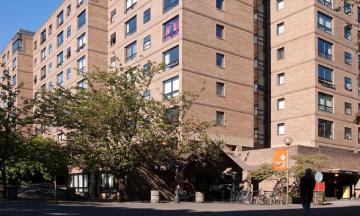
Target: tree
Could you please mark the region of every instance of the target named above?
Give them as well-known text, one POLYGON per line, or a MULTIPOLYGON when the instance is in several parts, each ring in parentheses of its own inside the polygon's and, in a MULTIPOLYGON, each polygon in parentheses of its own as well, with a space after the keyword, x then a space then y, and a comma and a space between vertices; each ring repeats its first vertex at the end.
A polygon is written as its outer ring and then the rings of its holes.
POLYGON ((11 85, 11 78, 7 70, 3 70, 3 75, 0 82, 0 97, 2 104, 0 108, 0 162, 1 180, 4 188, 3 193, 5 198, 7 195, 7 166, 11 164, 10 161, 16 160, 16 152, 18 152, 22 141, 21 138, 21 134, 19 128, 20 110, 16 106, 16 100, 18 93, 18 89, 11 85))
POLYGON ((54 127, 66 135, 65 143, 69 150, 73 164, 93 172, 99 170, 112 173, 116 176, 120 193, 124 192, 123 177, 140 165, 144 164, 169 166, 179 170, 190 161, 200 162, 215 155, 219 149, 217 143, 210 139, 206 131, 212 124, 205 122, 199 122, 186 117, 186 113, 191 107, 191 103, 196 97, 187 92, 177 97, 158 100, 148 96, 154 77, 163 71, 164 66, 149 62, 149 67, 145 69, 119 67, 107 72, 103 71, 90 72, 85 75, 88 85, 87 89, 73 88, 66 89, 59 87, 52 91, 38 94, 29 106, 33 113, 33 117, 37 125, 54 127))

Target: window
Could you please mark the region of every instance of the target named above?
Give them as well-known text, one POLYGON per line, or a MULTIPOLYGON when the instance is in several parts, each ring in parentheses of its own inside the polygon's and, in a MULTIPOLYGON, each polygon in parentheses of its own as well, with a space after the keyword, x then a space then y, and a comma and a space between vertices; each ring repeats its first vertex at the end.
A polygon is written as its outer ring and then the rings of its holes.
POLYGON ((277 35, 279 35, 283 34, 285 30, 284 23, 284 22, 277 24, 277 35))
POLYGON ((351 29, 353 29, 349 26, 347 24, 344 28, 344 38, 348 40, 351 40, 351 29))
POLYGON ((57 16, 57 26, 59 26, 63 24, 64 22, 64 14, 62 10, 57 16))
POLYGON ((285 51, 284 47, 277 49, 277 60, 283 60, 285 56, 285 51))
POLYGON ((42 31, 40 35, 40 44, 43 44, 46 40, 46 29, 42 31))
POLYGON ((40 80, 42 80, 46 78, 46 66, 43 66, 40 71, 40 80))
POLYGON ((332 58, 332 46, 333 44, 324 40, 319 38, 318 41, 318 55, 321 57, 331 60, 332 58))
POLYGON ((172 68, 178 65, 179 65, 179 47, 177 46, 163 53, 164 62, 165 66, 165 70, 171 69, 172 68))
POLYGON ((352 54, 347 52, 344 52, 344 63, 348 65, 351 65, 352 63, 352 54))
POLYGON ((151 90, 147 89, 144 93, 143 98, 144 96, 144 100, 149 100, 151 96, 151 90))
POLYGON ((360 7, 358 7, 357 13, 358 11, 357 17, 357 21, 360 22, 360 7))
POLYGON ((165 13, 171 9, 179 4, 179 0, 163 0, 163 12, 165 13))
POLYGON ((66 51, 66 57, 68 60, 71 56, 71 47, 68 47, 66 51))
POLYGON ((332 113, 333 111, 333 96, 327 94, 321 93, 319 91, 318 96, 318 110, 332 113))
POLYGON ((344 13, 348 15, 351 15, 352 11, 352 7, 351 3, 348 2, 348 0, 344 0, 344 13))
POLYGON ((318 136, 321 137, 332 139, 333 137, 333 122, 331 121, 326 120, 322 119, 318 119, 318 136))
POLYGON ((278 85, 282 85, 285 84, 285 74, 283 73, 281 73, 277 75, 277 83, 278 85))
POLYGON ((71 4, 69 4, 66 9, 66 16, 70 16, 71 12, 71 4))
POLYGON ((78 16, 77 19, 77 23, 78 29, 85 25, 86 21, 86 10, 82 11, 78 16))
POLYGON ((332 6, 332 0, 317 0, 318 2, 326 6, 331 8, 332 6))
POLYGON ((52 81, 49 81, 48 85, 48 89, 51 90, 53 89, 53 85, 52 81))
POLYGON ((344 130, 344 138, 348 140, 351 140, 352 138, 352 129, 347 127, 345 127, 344 130))
POLYGON ((15 57, 12 62, 12 70, 15 70, 17 65, 17 60, 15 57))
POLYGON ((20 38, 17 38, 15 42, 13 42, 12 47, 12 52, 15 53, 18 51, 22 51, 23 47, 23 42, 21 38, 19 37, 21 36, 17 36, 20 38))
POLYGON ((217 53, 216 54, 216 65, 221 68, 225 68, 225 56, 223 54, 217 53))
MULTIPOLYGON (((36 50, 37 49, 37 41, 34 41, 34 50, 36 50)), ((14 49, 13 49, 13 53, 14 53, 14 49)), ((16 53, 16 50, 15 50, 16 53)), ((14 48, 14 47, 13 47, 14 48)))
POLYGON ((58 47, 62 45, 64 40, 63 39, 63 31, 61 31, 57 36, 57 45, 58 47))
POLYGON ((285 108, 285 99, 284 98, 280 98, 280 100, 279 98, 277 102, 278 106, 278 110, 284 110, 285 108))
POLYGON ((146 50, 150 48, 151 46, 151 35, 149 35, 145 37, 143 41, 143 50, 146 50))
POLYGON ((88 87, 87 83, 85 79, 82 80, 77 83, 77 87, 81 89, 86 89, 88 87))
POLYGON ((144 11, 143 16, 143 22, 144 24, 150 21, 151 19, 151 8, 148 8, 148 9, 144 11))
POLYGON ((220 39, 223 39, 224 37, 224 26, 217 24, 216 25, 216 37, 220 39))
POLYGON ((116 56, 112 56, 114 57, 111 57, 110 62, 110 68, 116 68, 117 57, 116 56))
POLYGON ((52 43, 50 43, 48 49, 49 56, 51 54, 53 50, 53 46, 52 43))
POLYGON ((325 86, 329 87, 333 87, 333 70, 329 68, 319 65, 318 66, 318 82, 325 86))
POLYGON ((277 134, 280 135, 284 135, 285 133, 285 124, 284 123, 281 123, 277 124, 277 134))
POLYGON ((358 144, 360 144, 360 128, 358 128, 358 144))
POLYGON ((46 90, 46 84, 42 84, 44 85, 41 85, 40 90, 40 92, 44 93, 46 90))
POLYGON ((43 48, 41 51, 41 60, 45 60, 46 56, 46 48, 43 48))
POLYGON ((133 60, 136 56, 137 54, 136 41, 132 43, 125 47, 125 61, 127 62, 133 60))
POLYGON ((126 0, 126 12, 132 9, 133 9, 137 2, 137 0, 126 0))
POLYGON ((332 33, 332 17, 329 16, 323 13, 319 12, 317 13, 318 21, 318 28, 328 33, 332 33))
POLYGON ((177 76, 163 82, 163 86, 164 90, 163 89, 164 94, 164 98, 168 99, 174 97, 178 96, 179 94, 179 76, 177 76))
POLYGON ((114 34, 111 34, 110 42, 110 46, 113 46, 116 42, 116 32, 112 33, 114 34))
POLYGON ((35 74, 33 79, 34 85, 37 83, 37 74, 36 76, 35 74))
POLYGON ((51 61, 48 65, 48 73, 52 72, 52 64, 51 61))
POLYGON ((149 75, 151 71, 151 63, 147 63, 143 65, 143 76, 145 77, 149 76, 149 75))
POLYGON ((280 10, 284 8, 284 0, 277 0, 277 10, 280 10))
POLYGON ((17 75, 13 75, 11 79, 11 84, 12 86, 16 86, 17 81, 16 76, 17 75))
POLYGON ((78 74, 81 74, 85 72, 86 64, 86 60, 85 56, 83 56, 79 59, 78 59, 77 63, 78 67, 78 74))
POLYGON ((59 72, 61 73, 57 74, 57 83, 59 86, 63 87, 64 81, 63 76, 63 72, 59 72))
POLYGON ((102 173, 101 176, 101 187, 104 188, 113 188, 114 186, 114 175, 112 174, 102 173))
POLYGON ((81 174, 71 174, 70 177, 70 183, 69 187, 71 188, 75 188, 75 191, 78 192, 88 192, 88 176, 89 175, 80 173, 81 174))
POLYGON ((344 113, 347 115, 351 115, 352 113, 352 104, 347 102, 345 102, 344 105, 344 113))
POLYGON ((63 52, 60 52, 57 56, 57 66, 61 66, 63 63, 63 52))
POLYGON ((82 35, 77 38, 77 41, 78 49, 81 49, 85 47, 86 41, 86 37, 84 36, 86 36, 84 32, 82 35))
POLYGON ((134 33, 135 31, 136 33, 137 27, 137 16, 135 16, 133 17, 125 23, 126 29, 126 36, 128 36, 134 33))
POLYGON ((224 0, 216 0, 216 8, 220 10, 223 10, 224 6, 224 0))
POLYGON ((80 7, 83 3, 84 0, 77 0, 77 7, 80 7))
POLYGON ((344 88, 348 91, 352 91, 352 79, 348 77, 344 77, 344 88))
POLYGON ((217 126, 221 126, 225 125, 225 113, 220 111, 216 111, 216 124, 217 126))
POLYGON ((115 21, 117 13, 115 8, 114 10, 111 11, 111 14, 110 23, 116 22, 115 21))
POLYGON ((164 31, 163 40, 164 42, 178 35, 179 33, 179 17, 177 16, 167 22, 163 24, 163 33, 164 31))
POLYGON ((225 95, 225 88, 224 83, 218 82, 216 82, 216 95, 220 97, 224 97, 225 95))
POLYGON ((70 37, 71 35, 71 25, 67 27, 67 34, 66 32, 67 37, 70 37))
POLYGON ((49 25, 48 30, 49 37, 52 33, 52 25, 53 24, 49 25))
POLYGON ((66 72, 66 79, 69 80, 71 79, 72 75, 72 73, 71 68, 68 68, 66 72))

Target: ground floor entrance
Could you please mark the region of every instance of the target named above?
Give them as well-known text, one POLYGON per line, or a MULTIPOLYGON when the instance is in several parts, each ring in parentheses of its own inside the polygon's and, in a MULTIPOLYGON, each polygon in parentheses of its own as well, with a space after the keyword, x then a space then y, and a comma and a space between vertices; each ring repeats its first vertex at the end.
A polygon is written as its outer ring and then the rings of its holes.
POLYGON ((354 197, 358 197, 360 194, 355 194, 360 192, 355 191, 355 187, 358 183, 360 178, 359 172, 352 171, 338 170, 334 170, 336 171, 325 172, 323 173, 324 177, 325 187, 325 196, 328 197, 333 197, 339 199, 349 199, 354 197))

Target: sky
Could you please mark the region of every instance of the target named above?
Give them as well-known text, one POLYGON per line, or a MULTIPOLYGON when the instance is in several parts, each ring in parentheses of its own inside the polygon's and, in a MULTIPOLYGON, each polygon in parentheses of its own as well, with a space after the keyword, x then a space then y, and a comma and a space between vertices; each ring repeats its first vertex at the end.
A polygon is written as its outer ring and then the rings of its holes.
POLYGON ((0 0, 0 13, 2 17, 0 21, 0 52, 4 49, 7 44, 15 34, 19 28, 31 31, 37 31, 42 23, 46 21, 47 19, 54 11, 60 4, 64 0, 0 0))

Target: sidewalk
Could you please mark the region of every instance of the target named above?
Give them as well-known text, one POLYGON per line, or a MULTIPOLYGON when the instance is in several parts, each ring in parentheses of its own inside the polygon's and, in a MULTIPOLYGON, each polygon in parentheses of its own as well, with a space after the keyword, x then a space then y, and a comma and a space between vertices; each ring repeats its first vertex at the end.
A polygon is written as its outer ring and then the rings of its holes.
MULTIPOLYGON (((13 216, 17 215, 36 216, 54 215, 99 216, 150 216, 178 216, 182 215, 199 216, 258 216, 262 215, 267 216, 302 216, 302 210, 300 205, 280 206, 248 205, 233 203, 222 203, 218 202, 210 203, 176 203, 172 202, 166 203, 158 203, 154 204, 150 203, 135 202, 119 203, 114 202, 110 203, 98 202, 62 202, 57 204, 44 202, 22 201, 0 201, 0 216, 13 216)), ((360 211, 360 200, 345 200, 343 201, 335 201, 322 206, 313 206, 312 215, 317 216, 358 216, 360 211)))

